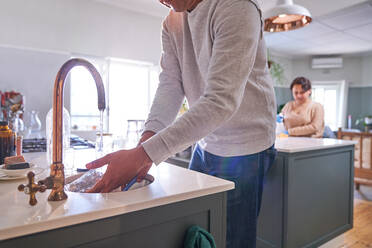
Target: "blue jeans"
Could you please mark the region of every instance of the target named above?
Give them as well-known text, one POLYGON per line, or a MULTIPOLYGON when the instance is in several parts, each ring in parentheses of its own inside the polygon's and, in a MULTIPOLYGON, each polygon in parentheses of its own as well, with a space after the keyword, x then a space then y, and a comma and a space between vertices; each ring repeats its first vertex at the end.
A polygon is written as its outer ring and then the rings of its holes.
POLYGON ((190 169, 235 182, 235 189, 227 192, 227 225, 226 248, 256 248, 257 219, 259 214, 261 203, 264 182, 265 176, 272 165, 276 155, 276 151, 273 146, 261 152, 254 154, 242 156, 226 157, 219 156, 206 152, 197 145, 192 156, 189 167, 190 169))

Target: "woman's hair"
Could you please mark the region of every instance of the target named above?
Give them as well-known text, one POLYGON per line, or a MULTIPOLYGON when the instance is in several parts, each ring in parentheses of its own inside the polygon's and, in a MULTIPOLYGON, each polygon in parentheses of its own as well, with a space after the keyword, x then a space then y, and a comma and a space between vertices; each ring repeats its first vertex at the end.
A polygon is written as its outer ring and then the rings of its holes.
POLYGON ((293 89, 294 85, 301 85, 303 91, 305 92, 311 89, 312 88, 310 80, 304 77, 298 77, 294 79, 291 84, 290 87, 291 91, 293 89))

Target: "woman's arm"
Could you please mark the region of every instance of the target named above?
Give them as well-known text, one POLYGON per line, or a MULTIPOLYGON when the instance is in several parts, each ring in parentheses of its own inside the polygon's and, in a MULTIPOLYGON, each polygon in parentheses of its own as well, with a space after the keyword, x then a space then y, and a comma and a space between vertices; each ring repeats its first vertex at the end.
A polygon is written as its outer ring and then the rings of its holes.
POLYGON ((311 121, 308 125, 301 126, 290 128, 288 130, 289 135, 294 136, 305 136, 314 134, 319 131, 323 129, 324 125, 324 110, 322 105, 320 104, 315 104, 313 105, 313 109, 311 112, 312 116, 311 121))

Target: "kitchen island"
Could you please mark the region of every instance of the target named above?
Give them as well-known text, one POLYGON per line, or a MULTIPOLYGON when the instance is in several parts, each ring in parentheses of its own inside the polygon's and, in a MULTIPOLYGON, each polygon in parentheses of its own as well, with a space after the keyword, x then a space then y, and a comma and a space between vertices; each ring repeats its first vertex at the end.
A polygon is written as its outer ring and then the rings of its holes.
MULTIPOLYGON (((330 240, 344 232, 352 228, 353 210, 353 200, 354 142, 332 139, 321 139, 288 137, 290 138, 278 138, 275 144, 278 154, 274 164, 270 170, 266 179, 263 195, 262 206, 258 222, 257 247, 266 248, 285 248, 316 247, 330 240)), ((173 157, 167 160, 182 167, 188 167, 188 159, 173 157)))
POLYGON ((258 224, 257 247, 273 248, 278 247, 288 248, 317 247, 352 228, 353 224, 353 182, 354 160, 354 142, 332 139, 292 138, 277 139, 275 145, 278 155, 273 166, 267 176, 263 194, 262 206, 258 224))
MULTIPOLYGON (((93 194, 66 192, 68 196, 67 200, 56 202, 47 201, 49 190, 44 193, 36 193, 38 202, 36 206, 30 206, 28 196, 17 190, 17 185, 28 182, 24 179, 12 181, 0 181, 0 243, 0 247, 122 247, 128 245, 128 247, 182 247, 185 231, 192 225, 198 225, 209 231, 214 237, 218 247, 224 247, 225 243, 226 223, 226 191, 233 189, 235 184, 228 181, 181 168, 165 163, 153 167, 149 173, 155 178, 154 182, 144 187, 132 191, 101 194, 93 194)), ((26 159, 35 163, 39 166, 47 168, 45 160, 45 153, 26 154, 26 159)), ((37 176, 36 180, 45 178, 48 174, 47 170, 37 176)))

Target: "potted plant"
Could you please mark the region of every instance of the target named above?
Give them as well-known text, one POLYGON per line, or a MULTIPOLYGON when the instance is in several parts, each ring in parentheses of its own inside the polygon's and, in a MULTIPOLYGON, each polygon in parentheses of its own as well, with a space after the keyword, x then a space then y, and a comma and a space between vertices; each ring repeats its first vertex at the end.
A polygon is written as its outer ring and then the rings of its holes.
POLYGON ((367 131, 372 130, 372 116, 370 115, 366 116, 360 118, 356 120, 355 125, 357 125, 357 126, 361 124, 364 126, 365 132, 369 132, 367 131))
POLYGON ((284 85, 285 83, 284 68, 278 63, 274 61, 269 59, 268 61, 268 65, 270 72, 271 75, 273 79, 276 83, 278 85, 284 85))

